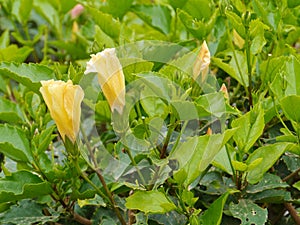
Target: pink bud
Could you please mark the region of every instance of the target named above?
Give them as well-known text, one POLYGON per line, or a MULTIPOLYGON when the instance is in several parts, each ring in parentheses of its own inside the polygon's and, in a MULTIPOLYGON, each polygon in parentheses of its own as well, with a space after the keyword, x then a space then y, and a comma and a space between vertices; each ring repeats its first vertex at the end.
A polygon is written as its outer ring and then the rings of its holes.
POLYGON ((76 5, 72 8, 70 12, 71 14, 71 18, 74 19, 76 18, 83 12, 84 8, 81 4, 78 4, 76 5))

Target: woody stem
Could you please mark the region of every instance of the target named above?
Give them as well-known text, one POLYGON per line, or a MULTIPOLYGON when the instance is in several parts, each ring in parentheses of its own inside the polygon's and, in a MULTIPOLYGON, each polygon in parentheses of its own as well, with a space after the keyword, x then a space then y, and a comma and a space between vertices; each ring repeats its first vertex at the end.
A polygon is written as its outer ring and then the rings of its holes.
MULTIPOLYGON (((111 191, 109 189, 104 178, 101 173, 101 172, 98 168, 98 164, 96 159, 93 153, 93 149, 92 148, 85 132, 83 128, 81 126, 81 129, 82 135, 86 143, 86 145, 93 163, 94 165, 94 167, 92 167, 93 170, 97 175, 107 195, 108 196, 104 195, 99 189, 100 192, 99 193, 101 196, 102 198, 102 193, 105 197, 105 199, 109 200, 109 201, 119 220, 122 225, 126 225, 126 223, 119 209, 116 204, 111 191)), ((92 183, 91 180, 90 182, 92 183)), ((96 188, 98 189, 97 186, 96 188)))

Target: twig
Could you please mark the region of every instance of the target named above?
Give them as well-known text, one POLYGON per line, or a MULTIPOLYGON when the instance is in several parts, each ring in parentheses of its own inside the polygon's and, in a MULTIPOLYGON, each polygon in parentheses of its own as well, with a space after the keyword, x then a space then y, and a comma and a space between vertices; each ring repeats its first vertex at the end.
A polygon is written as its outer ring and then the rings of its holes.
MULTIPOLYGON (((126 223, 121 213, 120 212, 118 207, 117 207, 111 192, 108 187, 103 176, 102 176, 101 172, 98 168, 98 164, 93 152, 92 148, 84 131, 81 126, 81 131, 84 139, 86 143, 90 156, 94 165, 93 171, 96 172, 97 175, 107 195, 106 197, 105 195, 105 199, 108 199, 112 206, 119 220, 122 225, 126 225, 126 223)), ((103 197, 103 193, 98 189, 100 188, 94 187, 96 191, 97 189, 101 196, 102 197, 103 197)), ((92 182, 90 183, 89 181, 90 185, 92 182)))
POLYGON ((288 210, 293 219, 296 223, 298 225, 300 225, 300 217, 299 217, 297 212, 291 203, 284 203, 285 208, 288 210))
POLYGON ((92 222, 86 218, 85 218, 74 212, 72 213, 73 215, 73 219, 80 223, 84 225, 92 225, 92 222))
POLYGON ((294 176, 298 174, 300 172, 300 168, 298 168, 298 169, 287 176, 282 179, 283 182, 284 180, 284 182, 289 180, 290 179, 294 176))

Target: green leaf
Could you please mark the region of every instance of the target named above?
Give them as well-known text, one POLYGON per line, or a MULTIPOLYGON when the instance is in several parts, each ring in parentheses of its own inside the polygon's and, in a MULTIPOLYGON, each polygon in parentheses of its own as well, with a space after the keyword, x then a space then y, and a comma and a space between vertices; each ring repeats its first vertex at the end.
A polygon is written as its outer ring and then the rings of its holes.
POLYGON ((20 34, 22 33, 16 32, 12 32, 11 34, 16 40, 18 42, 23 45, 32 46, 37 43, 44 34, 46 27, 46 25, 41 25, 40 27, 39 25, 37 32, 33 38, 28 40, 27 38, 23 39, 25 38, 20 34))
POLYGON ((250 45, 250 50, 253 55, 260 53, 262 50, 262 49, 267 42, 264 37, 264 31, 269 29, 270 28, 258 19, 251 21, 249 27, 250 32, 250 36, 252 40, 251 47, 250 45))
POLYGON ((76 45, 72 42, 71 41, 67 42, 61 40, 57 40, 55 41, 50 41, 47 43, 51 46, 53 46, 59 49, 62 49, 66 51, 72 58, 73 59, 84 59, 88 58, 89 55, 88 54, 86 51, 86 50, 85 46, 78 44, 76 45))
POLYGON ((214 10, 215 10, 214 5, 210 3, 212 2, 209 0, 188 0, 184 5, 183 10, 190 14, 193 17, 199 20, 208 21, 212 15, 214 10))
POLYGON ((290 8, 294 8, 300 5, 300 2, 297 0, 287 0, 288 7, 290 8))
POLYGON ((18 109, 18 105, 4 98, 0 98, 0 120, 7 122, 14 123, 18 123, 22 122, 23 118, 23 116, 19 108, 18 109))
POLYGON ((281 142, 283 143, 277 143, 270 145, 261 147, 257 149, 252 153, 251 153, 246 161, 248 165, 252 162, 259 158, 263 158, 263 162, 258 165, 250 170, 248 171, 247 180, 250 184, 253 184, 259 182, 263 177, 264 173, 268 171, 276 162, 279 158, 285 151, 289 144, 290 143, 285 143, 281 142))
POLYGON ((290 186, 285 182, 282 182, 281 178, 280 177, 273 174, 267 173, 265 174, 264 174, 262 179, 258 184, 252 185, 247 186, 246 192, 249 193, 256 193, 261 192, 267 190, 278 188, 285 188, 290 186))
POLYGON ((43 210, 46 207, 31 200, 23 200, 18 203, 19 204, 13 206, 8 210, 0 215, 0 217, 1 223, 8 224, 15 224, 30 225, 38 223, 39 224, 44 224, 48 222, 57 222, 60 216, 56 215, 48 216, 44 215, 43 210))
POLYGON ((238 204, 232 204, 231 202, 229 209, 233 216, 233 217, 237 218, 241 220, 241 225, 261 225, 266 223, 267 221, 268 212, 267 209, 263 209, 251 201, 246 199, 241 199, 238 204))
POLYGON ((109 121, 111 118, 111 110, 109 105, 107 101, 98 101, 95 106, 96 121, 109 121))
POLYGON ((177 114, 177 118, 180 120, 184 120, 182 121, 189 120, 197 119, 199 118, 196 106, 194 103, 195 102, 186 101, 174 100, 176 101, 171 101, 171 105, 172 105, 173 109, 172 111, 177 114))
POLYGON ((96 42, 99 49, 99 51, 100 51, 105 48, 110 48, 115 47, 115 43, 114 43, 113 39, 104 32, 102 30, 97 24, 95 27, 95 39, 94 41, 96 42))
POLYGON ((48 23, 52 25, 57 33, 60 33, 62 29, 61 30, 61 26, 59 14, 57 9, 52 5, 50 1, 44 0, 34 0, 33 6, 36 11, 43 17, 47 20, 48 23))
POLYGON ((282 158, 287 167, 289 171, 294 172, 300 168, 300 158, 295 156, 296 155, 283 155, 282 158))
POLYGON ((221 224, 222 220, 223 210, 225 203, 229 195, 229 193, 227 192, 221 196, 211 204, 209 208, 205 211, 203 215, 199 218, 202 223, 202 224, 209 225, 217 225, 221 224))
POLYGON ((132 225, 139 225, 146 224, 144 225, 148 224, 148 216, 141 212, 139 212, 135 214, 135 218, 136 222, 132 225))
MULTIPOLYGON (((174 211, 170 211, 170 212, 163 214, 150 214, 148 217, 149 220, 154 221, 158 224, 169 225, 181 225, 186 223, 186 217, 178 212, 174 211)), ((141 224, 135 224, 138 225, 143 225, 141 224)))
POLYGON ((189 0, 168 0, 168 2, 174 9, 178 8, 182 8, 188 1, 189 0))
POLYGON ((46 149, 48 149, 50 142, 54 139, 55 135, 53 135, 53 132, 55 128, 55 126, 51 126, 48 128, 43 130, 38 136, 38 151, 37 153, 39 154, 46 151, 46 149))
POLYGON ((120 22, 115 19, 109 14, 104 13, 100 11, 95 8, 90 7, 86 6, 85 8, 89 14, 95 22, 101 29, 101 30, 109 36, 115 41, 118 42, 119 37, 120 33, 120 22))
POLYGON ((285 190, 271 189, 270 190, 266 190, 261 192, 249 195, 249 197, 248 198, 258 203, 274 203, 278 204, 289 201, 292 201, 291 193, 285 190))
POLYGON ((15 45, 9 45, 8 47, 1 49, 0 50, 0 62, 3 61, 10 62, 8 61, 20 62, 18 63, 24 62, 29 55, 33 50, 33 49, 27 46, 26 46, 19 48, 15 45))
POLYGON ((294 185, 293 183, 293 187, 299 190, 300 192, 300 181, 296 182, 294 185))
POLYGON ((12 10, 12 14, 17 18, 20 23, 24 25, 27 24, 28 18, 29 20, 31 10, 33 6, 33 0, 15 0, 13 1, 12 10))
POLYGON ((187 204, 187 205, 192 207, 196 203, 199 198, 198 197, 194 197, 194 193, 186 189, 184 189, 181 194, 181 198, 183 202, 187 204))
POLYGON ((66 14, 69 11, 79 2, 75 0, 61 0, 58 2, 56 2, 60 4, 59 5, 58 7, 60 7, 60 13, 66 14))
POLYGON ((295 106, 296 106, 300 105, 300 96, 294 95, 289 95, 291 96, 287 96, 281 99, 280 103, 282 108, 285 115, 288 119, 297 122, 299 125, 300 123, 300 112, 299 110, 295 110, 295 106))
POLYGON ((269 9, 272 7, 270 3, 266 1, 264 1, 252 0, 253 9, 254 11, 257 15, 257 17, 261 19, 264 23, 265 24, 272 27, 272 29, 276 31, 280 29, 279 26, 280 21, 281 23, 282 17, 282 11, 280 10, 286 10, 287 6, 286 5, 286 1, 282 2, 282 4, 277 4, 278 10, 269 9))
POLYGON ((233 159, 234 152, 232 151, 230 151, 230 148, 226 146, 224 146, 216 156, 214 159, 214 161, 212 163, 214 166, 226 172, 231 175, 233 175, 233 173, 231 165, 230 160, 233 159), (229 151, 230 157, 231 159, 228 158, 227 150, 228 151, 229 151), (226 149, 227 147, 228 149, 228 150, 226 149))
POLYGON ((227 17, 231 23, 234 28, 240 36, 244 39, 245 39, 246 33, 245 26, 244 28, 243 22, 241 17, 240 17, 235 13, 231 11, 229 11, 227 10, 225 14, 226 14, 227 17))
POLYGON ((256 167, 263 162, 263 158, 258 158, 256 159, 249 164, 247 170, 250 171, 254 169, 256 167))
POLYGON ((236 119, 232 122, 232 126, 233 128, 237 128, 237 132, 234 134, 233 138, 236 143, 239 150, 240 151, 244 152, 248 152, 251 147, 253 146, 256 141, 261 135, 263 133, 264 125, 264 113, 262 108, 260 107, 255 107, 249 112, 240 117, 241 118, 236 119))
POLYGON ((161 116, 163 117, 168 114, 168 108, 167 106, 160 98, 156 97, 151 97, 143 98, 143 90, 140 102, 142 106, 145 111, 150 117, 161 116))
POLYGON ((10 43, 9 30, 5 30, 1 35, 0 40, 0 49, 8 47, 9 43, 10 43))
POLYGON ((201 20, 198 20, 193 17, 186 12, 182 10, 178 9, 178 16, 188 31, 199 40, 204 40, 206 37, 211 31, 212 30, 217 18, 218 12, 219 14, 218 10, 216 10, 209 20, 205 22, 201 20))
POLYGON ((23 64, 9 63, 4 62, 0 63, 0 75, 9 77, 21 83, 37 93, 39 93, 39 89, 41 85, 40 82, 42 80, 46 80, 55 79, 55 76, 53 70, 48 67, 42 65, 36 64, 23 64))
POLYGON ((174 172, 174 176, 179 173, 180 174, 184 174, 184 180, 182 180, 184 185, 187 186, 193 182, 209 165, 213 160, 217 153, 218 153, 231 137, 236 130, 227 130, 225 133, 221 134, 206 135, 198 137, 191 138, 187 141, 178 146, 169 156, 171 160, 177 160, 179 165, 178 170, 174 172))
POLYGON ((235 50, 234 52, 228 51, 224 52, 225 55, 230 58, 230 59, 229 63, 224 60, 227 60, 227 57, 223 60, 219 58, 212 57, 212 63, 216 65, 218 67, 223 70, 245 87, 249 87, 249 82, 247 74, 247 64, 246 57, 244 52, 235 50))
POLYGON ((46 195, 52 193, 52 189, 49 183, 45 181, 41 180, 39 176, 32 173, 28 171, 18 171, 9 176, 0 179, 0 203, 5 202, 9 202, 28 198, 32 198, 41 196, 46 195))
POLYGON ((232 159, 232 164, 233 168, 237 171, 246 171, 248 167, 246 163, 245 165, 245 163, 233 160, 232 159))
POLYGON ((169 201, 165 194, 156 190, 151 190, 153 191, 138 191, 133 194, 126 199, 126 202, 125 206, 129 209, 136 209, 146 213, 165 213, 170 211, 176 209, 176 207, 173 202, 169 201))
POLYGON ((172 19, 171 14, 170 8, 165 5, 145 5, 139 4, 141 5, 135 5, 131 7, 132 11, 142 19, 149 25, 159 30, 165 34, 167 34, 170 32, 171 20, 172 19))
POLYGON ((112 0, 108 0, 104 3, 106 4, 99 9, 105 13, 106 13, 110 14, 116 18, 118 18, 122 19, 123 17, 130 8, 133 2, 133 0, 117 0, 119 1, 112 0))
POLYGON ((122 65, 125 78, 127 82, 131 82, 137 78, 136 74, 143 73, 141 72, 151 71, 154 65, 154 63, 148 61, 144 61, 140 59, 127 59, 123 58, 121 59, 120 60, 122 65))
POLYGON ((202 95, 196 100, 196 103, 199 108, 200 106, 199 113, 200 117, 203 113, 204 116, 206 111, 210 113, 208 114, 219 118, 223 116, 226 112, 226 102, 224 96, 225 95, 221 92, 215 92, 217 93, 213 93, 202 95), (202 110, 200 109, 204 109, 204 113, 202 110))
POLYGON ((28 140, 26 136, 23 131, 16 127, 9 126, 9 125, 0 124, 0 152, 1 152, 6 156, 16 161, 30 162, 32 161, 32 157, 30 148, 28 140))
POLYGON ((300 95, 300 78, 298 75, 300 72, 300 63, 299 59, 292 55, 293 56, 285 57, 280 57, 270 60, 270 68, 268 68, 271 72, 267 71, 268 75, 268 80, 271 84, 267 84, 271 87, 270 88, 274 94, 276 96, 280 99, 286 96, 291 95, 300 95), (277 63, 277 65, 273 64, 277 63))

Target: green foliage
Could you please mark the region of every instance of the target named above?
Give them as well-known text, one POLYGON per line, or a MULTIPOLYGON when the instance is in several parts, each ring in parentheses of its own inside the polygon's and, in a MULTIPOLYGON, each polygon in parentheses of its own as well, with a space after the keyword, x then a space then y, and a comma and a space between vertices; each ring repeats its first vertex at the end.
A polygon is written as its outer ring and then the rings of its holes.
POLYGON ((27 87, 36 92, 38 92, 39 89, 41 85, 40 82, 42 80, 46 80, 55 79, 54 75, 53 70, 48 67, 43 65, 33 64, 20 64, 4 62, 0 63, 0 75, 9 77, 17 81, 27 87))
POLYGON ((28 140, 25 133, 20 129, 16 127, 1 124, 0 127, 0 150, 3 154, 12 159, 16 161, 30 162, 32 159, 32 157, 28 140))
POLYGON ((178 147, 173 153, 172 151, 170 158, 178 161, 179 165, 178 171, 174 174, 176 180, 181 184, 187 186, 193 182, 209 165, 213 160, 215 156, 221 149, 231 137, 235 131, 233 130, 228 130, 223 134, 216 134, 208 136, 195 137, 180 145, 178 147), (181 175, 184 174, 184 177, 181 175), (177 177, 180 176, 180 178, 177 177))
POLYGON ((6 202, 10 202, 28 198, 33 198, 43 196, 51 193, 52 191, 50 184, 46 181, 44 181, 36 175, 30 172, 22 170, 11 174, 11 176, 6 176, 5 178, 1 178, 0 181, 1 192, 0 193, 0 203, 6 202))
POLYGON ((264 224, 267 222, 267 209, 263 209, 249 200, 242 200, 237 204, 231 204, 230 207, 230 211, 233 215, 235 217, 241 220, 242 224, 242 225, 246 225, 255 224, 255 225, 264 224))
POLYGON ((258 107, 257 107, 252 110, 246 114, 237 119, 232 122, 232 126, 233 128, 237 128, 237 131, 233 137, 233 138, 236 143, 239 150, 243 152, 248 152, 249 150, 261 135, 263 131, 264 127, 264 123, 263 110, 258 107))
MULTIPOLYGON (((300 219, 294 212, 299 211, 300 115, 298 108, 300 104, 300 38, 300 5, 298 0, 271 1, 213 0, 78 0, 0 0, 0 224, 124 224, 207 225, 236 224, 251 225, 274 224, 288 225, 300 219), (40 92, 41 80, 70 80, 84 91, 84 99, 81 105, 80 129, 75 143, 61 137, 57 126, 40 92), (114 48, 121 65, 125 80, 125 100, 119 95, 114 105, 120 101, 126 105, 121 110, 113 111, 109 98, 115 98, 113 88, 120 86, 119 80, 110 87, 107 83, 99 85, 99 80, 106 73, 122 75, 120 68, 110 61, 106 62, 113 71, 102 71, 105 66, 96 64, 106 57, 102 55, 92 63, 95 69, 104 72, 84 74, 91 54, 96 54, 108 48, 114 48), (198 78, 193 72, 202 70, 198 78), (202 45, 205 41, 208 47, 206 51, 202 45)), ((57 101, 52 102, 55 109, 59 110, 71 104, 72 99, 67 99, 63 106, 57 101)), ((72 130, 77 123, 62 117, 65 130, 71 124, 72 130)), ((73 116, 80 111, 69 112, 69 106, 65 110, 73 116)))
POLYGON ((152 191, 143 192, 139 191, 135 193, 126 199, 126 207, 130 209, 137 209, 143 212, 148 213, 165 213, 175 209, 176 207, 171 201, 167 199, 163 192, 156 191, 152 190, 152 191), (143 203, 147 202, 147 204, 143 203))
POLYGON ((222 220, 223 210, 224 206, 229 195, 229 193, 225 193, 211 204, 207 211, 200 217, 200 221, 202 224, 213 225, 217 225, 221 224, 222 220))
POLYGON ((56 215, 50 216, 45 216, 43 213, 44 206, 35 202, 31 200, 23 200, 21 201, 20 201, 18 206, 13 206, 8 210, 4 213, 1 215, 0 213, 1 222, 4 223, 19 224, 30 225, 38 222, 43 224, 49 222, 56 222, 60 216, 56 215))
POLYGON ((136 14, 148 24, 153 27, 161 31, 166 34, 170 33, 171 17, 171 13, 169 7, 162 5, 134 5, 132 8, 133 12, 136 14))

